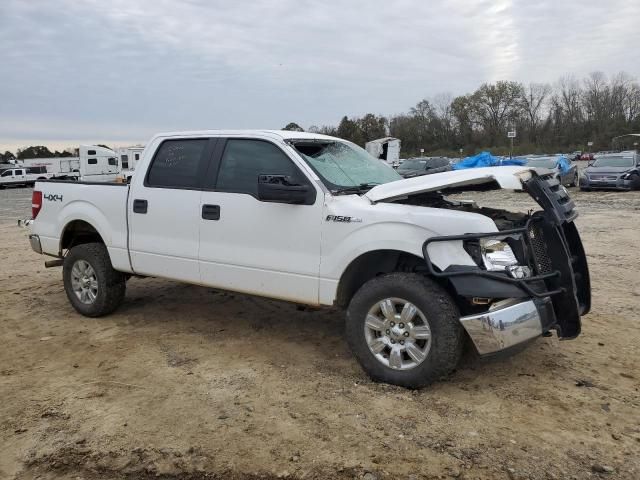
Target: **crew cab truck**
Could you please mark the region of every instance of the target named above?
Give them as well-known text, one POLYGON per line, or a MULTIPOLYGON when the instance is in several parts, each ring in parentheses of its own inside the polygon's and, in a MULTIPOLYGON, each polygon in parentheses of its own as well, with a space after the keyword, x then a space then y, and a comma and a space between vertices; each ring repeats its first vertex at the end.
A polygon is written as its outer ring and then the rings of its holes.
POLYGON ((9 186, 17 186, 19 185, 26 186, 35 184, 36 180, 44 180, 50 178, 50 175, 45 171, 40 168, 26 167, 22 167, 20 168, 13 168, 5 169, 0 172, 0 189, 9 186))
POLYGON ((34 192, 30 240, 33 250, 55 257, 48 265, 62 265, 65 291, 71 304, 81 314, 95 318, 113 312, 124 299, 127 280, 134 276, 153 276, 316 306, 336 306, 346 309, 346 338, 356 358, 372 379, 413 388, 429 384, 456 368, 467 338, 481 356, 513 349, 553 330, 564 340, 580 334, 581 318, 590 308, 589 271, 575 222, 575 206, 551 172, 527 167, 496 167, 447 172, 406 179, 353 143, 324 135, 284 131, 203 131, 159 134, 150 140, 130 185, 47 181, 37 182, 34 192), (526 190, 542 208, 537 212, 515 213, 451 199, 451 193, 486 188, 526 190))

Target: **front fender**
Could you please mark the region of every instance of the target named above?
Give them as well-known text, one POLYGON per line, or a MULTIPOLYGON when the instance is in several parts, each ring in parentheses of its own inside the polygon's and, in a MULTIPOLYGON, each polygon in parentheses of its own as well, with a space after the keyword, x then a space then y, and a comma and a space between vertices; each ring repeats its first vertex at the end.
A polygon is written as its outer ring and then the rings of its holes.
MULTIPOLYGON (((327 245, 323 243, 320 271, 320 304, 333 304, 340 280, 349 266, 360 257, 365 254, 378 251, 392 251, 409 254, 423 259, 422 246, 427 237, 437 236, 436 233, 416 225, 398 222, 386 222, 377 224, 365 226, 354 231, 332 248, 323 248, 327 245)), ((430 258, 435 265, 442 270, 453 264, 475 266, 476 264, 464 249, 461 242, 442 242, 432 245, 429 249, 430 258)))

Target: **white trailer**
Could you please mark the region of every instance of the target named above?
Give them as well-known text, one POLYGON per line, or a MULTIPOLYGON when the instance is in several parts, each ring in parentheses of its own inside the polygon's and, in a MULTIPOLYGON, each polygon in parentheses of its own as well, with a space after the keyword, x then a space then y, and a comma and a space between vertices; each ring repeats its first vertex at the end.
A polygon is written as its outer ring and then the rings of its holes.
POLYGON ((133 175, 138 162, 142 159, 142 155, 144 150, 144 146, 136 145, 137 146, 122 147, 115 149, 121 165, 121 171, 119 176, 128 183, 133 175))
POLYGON ((400 154, 400 140, 392 137, 385 137, 383 138, 374 140, 366 143, 365 146, 365 150, 372 156, 383 161, 389 165, 395 167, 399 166, 400 154))
POLYGON ((81 145, 78 150, 78 157, 65 157, 21 159, 15 161, 15 168, 28 170, 38 174, 44 178, 62 180, 102 181, 106 182, 115 181, 121 170, 116 152, 107 148, 91 145, 81 145))
POLYGON ((142 153, 144 149, 144 146, 136 145, 137 146, 121 147, 115 150, 120 160, 122 170, 134 170, 137 163, 142 157, 142 153))

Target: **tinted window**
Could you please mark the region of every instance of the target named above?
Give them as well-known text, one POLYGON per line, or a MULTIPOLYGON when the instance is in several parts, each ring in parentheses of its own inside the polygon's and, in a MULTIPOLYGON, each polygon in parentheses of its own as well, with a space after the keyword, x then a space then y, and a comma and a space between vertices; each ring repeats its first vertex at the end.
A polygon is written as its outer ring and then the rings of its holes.
POLYGON ((241 193, 246 193, 257 197, 257 190, 258 176, 263 174, 282 175, 290 175, 295 183, 307 183, 305 178, 287 155, 275 145, 265 141, 234 139, 227 141, 218 176, 217 185, 218 190, 241 193))
POLYGON ((12 172, 13 171, 9 170, 4 172, 0 175, 3 177, 8 177, 12 175, 12 172))
POLYGON ((439 158, 435 158, 431 159, 426 160, 426 167, 427 169, 432 168, 438 168, 443 167, 448 165, 449 163, 447 159, 439 158))
POLYGON ((89 158, 88 160, 88 164, 91 165, 96 165, 97 163, 97 159, 95 158, 89 158))
POLYGON ((108 164, 111 166, 116 166, 117 164, 117 159, 113 157, 109 157, 111 158, 108 158, 108 164))
POLYGON ((425 168, 425 164, 426 164, 425 160, 407 160, 401 164, 398 169, 401 170, 417 170, 415 169, 421 170, 425 168))
POLYGON ((18 176, 24 175, 24 171, 22 170, 15 170, 15 175, 18 176))
POLYGON ((96 150, 88 150, 87 153, 89 155, 96 155, 96 150))
POLYGON ((121 155, 121 160, 123 168, 127 168, 128 166, 128 155, 121 155))
POLYGON ((181 140, 169 140, 163 142, 154 157, 146 181, 147 186, 164 187, 195 188, 199 185, 200 177, 199 172, 203 155, 207 145, 208 139, 185 139, 181 140))
POLYGON ((137 153, 135 153, 134 158, 136 161, 139 160, 139 154, 137 153))

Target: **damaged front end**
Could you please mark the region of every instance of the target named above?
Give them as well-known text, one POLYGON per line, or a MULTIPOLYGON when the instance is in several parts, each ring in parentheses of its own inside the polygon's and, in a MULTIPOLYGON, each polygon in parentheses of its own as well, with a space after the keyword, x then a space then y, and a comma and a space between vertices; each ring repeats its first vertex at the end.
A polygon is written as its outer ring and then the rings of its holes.
POLYGON ((575 338, 581 332, 581 319, 590 309, 590 279, 585 253, 574 221, 577 216, 573 202, 559 182, 550 175, 540 175, 533 172, 521 178, 523 189, 531 195, 543 210, 529 213, 514 213, 503 210, 477 207, 473 203, 451 202, 445 199, 443 191, 426 193, 405 199, 407 203, 479 213, 491 217, 499 231, 488 233, 471 233, 433 237, 424 241, 423 252, 429 274, 446 282, 459 298, 463 315, 461 321, 480 354, 490 354, 507 349, 555 329, 561 339, 575 338), (459 242, 476 265, 450 265, 440 269, 428 254, 431 247, 444 242, 459 242))

